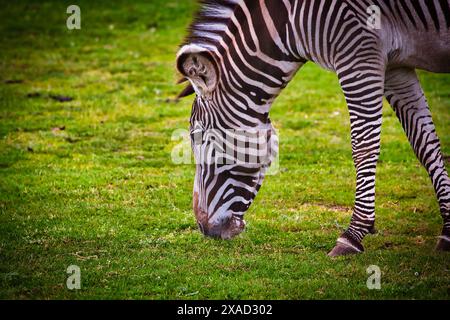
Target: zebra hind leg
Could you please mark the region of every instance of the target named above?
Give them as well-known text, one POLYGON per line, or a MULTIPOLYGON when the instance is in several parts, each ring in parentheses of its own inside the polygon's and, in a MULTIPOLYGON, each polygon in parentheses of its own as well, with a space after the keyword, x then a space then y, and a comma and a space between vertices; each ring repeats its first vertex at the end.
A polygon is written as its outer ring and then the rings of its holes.
POLYGON ((398 117, 414 151, 421 164, 425 167, 431 179, 439 202, 441 214, 444 222, 442 233, 438 240, 436 249, 440 251, 450 251, 450 180, 446 170, 442 154, 441 153, 439 141, 427 102, 414 69, 392 69, 386 73, 385 91, 385 95, 398 117))

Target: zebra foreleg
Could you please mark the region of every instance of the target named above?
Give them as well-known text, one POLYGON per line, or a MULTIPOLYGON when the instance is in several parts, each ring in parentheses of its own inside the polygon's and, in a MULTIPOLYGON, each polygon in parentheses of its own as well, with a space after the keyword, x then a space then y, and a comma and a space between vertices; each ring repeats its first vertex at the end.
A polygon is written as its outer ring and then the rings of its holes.
POLYGON ((382 118, 382 101, 384 89, 384 73, 383 68, 374 65, 372 69, 362 71, 358 68, 338 72, 340 83, 345 95, 350 115, 353 158, 356 169, 356 189, 354 210, 349 228, 338 238, 336 246, 328 255, 332 257, 363 252, 364 248, 361 242, 365 235, 374 232, 375 214, 375 179, 376 167, 380 151, 380 138, 382 118))
POLYGON ((385 95, 398 117, 417 157, 421 163, 426 169, 431 179, 440 205, 440 209, 444 223, 442 233, 438 241, 436 249, 444 251, 450 251, 450 180, 446 170, 441 152, 439 139, 436 133, 429 107, 414 69, 395 69, 386 72, 385 95))

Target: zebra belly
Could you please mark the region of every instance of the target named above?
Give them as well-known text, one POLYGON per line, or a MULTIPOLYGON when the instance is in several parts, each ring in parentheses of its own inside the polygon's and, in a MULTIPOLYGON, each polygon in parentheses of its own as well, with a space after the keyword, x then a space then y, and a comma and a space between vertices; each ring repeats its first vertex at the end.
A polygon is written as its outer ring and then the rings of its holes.
POLYGON ((406 47, 402 54, 399 55, 404 57, 400 60, 400 64, 408 67, 426 70, 435 73, 450 73, 450 32, 443 34, 435 34, 431 35, 427 33, 422 33, 411 35, 409 36, 410 42, 405 41, 406 47))

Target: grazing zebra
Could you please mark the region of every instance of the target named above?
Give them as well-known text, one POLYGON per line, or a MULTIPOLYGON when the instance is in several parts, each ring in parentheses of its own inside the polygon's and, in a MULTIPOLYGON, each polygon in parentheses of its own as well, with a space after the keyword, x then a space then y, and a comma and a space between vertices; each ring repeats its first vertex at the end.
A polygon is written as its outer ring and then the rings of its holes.
MULTIPOLYGON (((375 173, 380 150, 380 132, 382 120, 382 98, 386 97, 399 119, 416 155, 429 174, 438 199, 443 220, 443 229, 437 245, 438 250, 446 251, 450 250, 450 180, 446 171, 440 145, 426 100, 415 71, 416 68, 439 73, 450 72, 450 0, 203 0, 197 17, 191 26, 189 35, 177 54, 177 69, 189 83, 179 97, 196 93, 190 120, 192 144, 196 160, 211 141, 202 134, 212 129, 220 134, 227 130, 267 130, 267 143, 277 137, 269 119, 269 110, 274 100, 303 64, 310 61, 336 73, 346 99, 350 115, 353 158, 356 169, 356 191, 353 215, 349 227, 338 239, 336 245, 329 255, 334 256, 363 252, 362 240, 367 234, 375 232, 375 173)), ((269 161, 250 164, 227 163, 221 165, 197 161, 193 198, 193 205, 200 230, 207 236, 228 239, 240 233, 245 227, 243 216, 259 190, 267 167, 276 152, 277 143, 269 143, 269 161)))

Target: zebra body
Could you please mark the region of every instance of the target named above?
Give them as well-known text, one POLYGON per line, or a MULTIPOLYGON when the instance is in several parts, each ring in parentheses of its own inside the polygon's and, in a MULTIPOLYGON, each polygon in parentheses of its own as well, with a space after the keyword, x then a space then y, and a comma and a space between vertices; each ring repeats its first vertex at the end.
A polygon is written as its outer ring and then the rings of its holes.
MULTIPOLYGON (((191 131, 270 128, 267 141, 273 140, 276 134, 270 124, 269 111, 274 100, 302 66, 309 60, 336 73, 346 99, 350 115, 353 157, 356 169, 356 190, 354 211, 349 228, 340 237, 335 248, 329 254, 333 256, 364 251, 361 241, 367 233, 374 233, 375 211, 375 172, 380 150, 380 139, 382 116, 382 98, 386 97, 395 111, 418 158, 429 173, 438 198, 444 225, 438 249, 450 250, 450 180, 446 170, 428 105, 415 72, 416 68, 436 72, 450 72, 450 0, 219 0, 205 1, 197 19, 192 25, 190 34, 177 54, 177 68, 191 83, 181 96, 193 92, 197 95, 192 108, 191 131), (379 26, 372 24, 379 17, 379 26)), ((242 231, 245 225, 243 216, 255 197, 263 181, 266 165, 229 165, 221 166, 198 163, 194 186, 194 209, 201 231, 212 237, 230 238, 242 231)), ((196 158, 208 142, 203 139, 198 143, 192 142, 196 158)), ((276 143, 269 153, 276 154, 276 143)))

